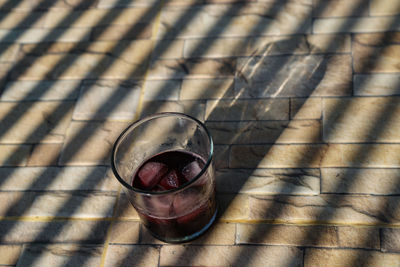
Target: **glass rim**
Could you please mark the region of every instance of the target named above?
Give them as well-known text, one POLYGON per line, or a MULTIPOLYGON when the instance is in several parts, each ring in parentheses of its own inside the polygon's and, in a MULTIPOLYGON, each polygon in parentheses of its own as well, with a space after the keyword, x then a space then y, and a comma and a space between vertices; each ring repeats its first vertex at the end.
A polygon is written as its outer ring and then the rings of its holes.
POLYGON ((139 119, 132 123, 123 130, 114 143, 111 155, 111 167, 114 175, 121 184, 128 189, 140 194, 153 195, 165 195, 177 192, 182 191, 189 186, 199 179, 205 172, 211 164, 214 150, 213 141, 210 133, 203 123, 199 120, 189 115, 183 113, 175 112, 162 112, 160 113, 152 114, 139 119), (204 166, 198 174, 194 178, 180 186, 180 187, 163 191, 152 191, 144 190, 136 188, 129 184, 119 175, 115 162, 117 148, 129 131, 135 128, 143 123, 157 118, 168 117, 176 117, 174 116, 182 117, 193 121, 197 124, 206 132, 210 144, 210 151, 206 162, 204 166))

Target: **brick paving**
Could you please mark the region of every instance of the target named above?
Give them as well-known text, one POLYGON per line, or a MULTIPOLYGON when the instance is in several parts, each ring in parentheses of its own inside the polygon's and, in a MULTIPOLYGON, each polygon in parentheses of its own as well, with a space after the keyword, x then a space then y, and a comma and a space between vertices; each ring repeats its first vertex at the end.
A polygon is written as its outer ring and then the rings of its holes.
POLYGON ((400 49, 400 1, 396 0, 162 0, 0 0, 0 265, 13 266, 306 266, 400 266, 400 49), (202 237, 184 245, 166 244, 153 238, 143 226, 110 170, 110 151, 116 137, 130 123, 143 116, 162 111, 184 112, 203 121, 212 133, 215 144, 215 165, 220 212, 216 225, 202 237))

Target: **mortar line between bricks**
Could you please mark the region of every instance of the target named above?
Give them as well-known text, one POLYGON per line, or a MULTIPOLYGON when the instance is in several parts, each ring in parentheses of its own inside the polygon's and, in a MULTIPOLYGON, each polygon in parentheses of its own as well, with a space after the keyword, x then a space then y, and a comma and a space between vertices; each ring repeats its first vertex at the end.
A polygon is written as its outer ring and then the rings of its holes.
MULTIPOLYGON (((134 121, 138 120, 142 112, 143 106, 144 97, 150 69, 150 66, 152 62, 152 56, 154 52, 154 48, 156 47, 157 37, 159 29, 161 22, 161 13, 164 6, 165 0, 161 0, 158 12, 155 18, 155 20, 153 24, 151 37, 150 39, 152 42, 152 47, 147 64, 145 73, 142 80, 143 80, 143 84, 140 90, 140 94, 138 104, 134 118, 134 121)), ((161 42, 161 38, 159 41, 161 42)))
POLYGON ((119 203, 121 192, 121 185, 118 189, 117 198, 114 204, 113 209, 112 219, 110 224, 107 230, 104 246, 102 254, 100 263, 100 267, 104 267, 105 265, 105 261, 107 252, 109 245, 110 237, 111 239, 112 228, 114 224, 117 213, 119 203))

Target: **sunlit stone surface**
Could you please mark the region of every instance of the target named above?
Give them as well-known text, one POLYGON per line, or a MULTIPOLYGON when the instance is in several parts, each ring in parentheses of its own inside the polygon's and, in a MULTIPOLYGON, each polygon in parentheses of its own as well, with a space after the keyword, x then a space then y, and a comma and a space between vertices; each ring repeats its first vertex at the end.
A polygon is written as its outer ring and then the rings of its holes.
MULTIPOLYGON (((400 32, 399 24, 400 4, 399 0, 163 0, 0 0, 0 266, 240 266, 399 266, 400 238, 400 133, 400 32), (110 158, 115 141, 124 129, 136 120, 159 112, 181 112, 192 116, 205 124, 213 139, 212 163, 215 170, 218 210, 217 222, 202 237, 184 244, 166 244, 152 236, 131 204, 125 187, 113 175, 110 158)), ((163 137, 163 125, 158 124, 145 134, 163 137)))

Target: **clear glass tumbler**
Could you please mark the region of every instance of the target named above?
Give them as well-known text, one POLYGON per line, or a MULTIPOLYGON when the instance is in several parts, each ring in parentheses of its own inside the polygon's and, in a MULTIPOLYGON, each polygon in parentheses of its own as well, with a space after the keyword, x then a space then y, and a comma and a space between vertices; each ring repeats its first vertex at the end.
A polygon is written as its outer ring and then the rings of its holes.
POLYGON ((165 242, 174 243, 187 242, 199 236, 207 230, 215 220, 217 211, 215 196, 215 176, 212 162, 213 154, 213 144, 212 139, 204 124, 192 117, 179 113, 159 113, 142 119, 134 123, 124 130, 116 141, 112 152, 111 163, 114 174, 122 185, 131 203, 138 213, 142 222, 156 238, 165 242))

